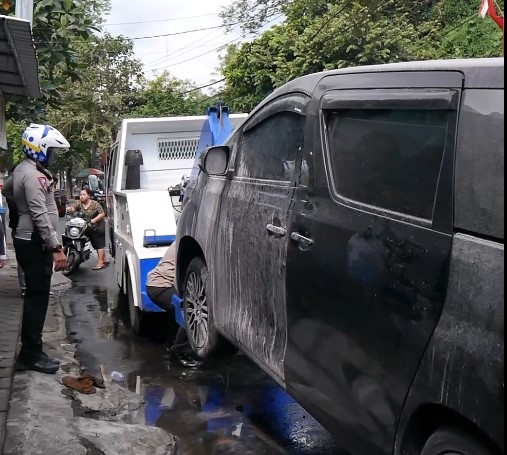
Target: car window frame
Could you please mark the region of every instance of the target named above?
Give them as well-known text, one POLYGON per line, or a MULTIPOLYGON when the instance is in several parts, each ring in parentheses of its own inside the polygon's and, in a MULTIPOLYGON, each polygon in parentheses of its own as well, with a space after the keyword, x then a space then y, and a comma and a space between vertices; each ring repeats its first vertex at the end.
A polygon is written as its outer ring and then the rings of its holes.
POLYGON ((461 102, 462 92, 459 88, 401 88, 377 89, 373 88, 366 91, 361 89, 349 90, 331 90, 322 94, 319 104, 319 124, 323 147, 326 176, 331 196, 334 201, 352 208, 391 219, 404 222, 447 233, 452 233, 453 223, 453 216, 452 197, 454 173, 454 160, 456 147, 459 110, 461 102), (333 173, 329 137, 326 120, 326 114, 339 109, 325 109, 329 104, 330 95, 339 98, 340 93, 346 94, 342 109, 350 107, 374 110, 376 105, 378 109, 403 109, 410 103, 413 110, 449 110, 447 135, 437 182, 433 210, 433 215, 431 220, 377 206, 346 197, 338 191, 333 173), (420 100, 419 104, 413 93, 429 93, 429 96, 420 100), (365 100, 354 100, 353 93, 359 95, 369 93, 365 100), (378 105, 371 95, 376 92, 383 95, 379 98, 378 105), (385 96, 388 92, 392 95, 392 108, 385 96), (451 91, 454 96, 448 96, 451 91), (442 95, 439 101, 438 93, 442 95))
POLYGON ((301 150, 296 153, 294 169, 290 180, 274 180, 250 177, 237 176, 237 162, 244 135, 253 129, 280 113, 290 113, 304 117, 303 134, 304 136, 308 122, 308 106, 311 102, 311 98, 308 94, 301 92, 293 92, 279 96, 252 114, 245 122, 242 126, 230 139, 230 146, 232 150, 229 168, 228 172, 232 180, 259 183, 271 185, 286 186, 295 186, 299 179, 299 171, 303 156, 305 139, 303 139, 301 150))

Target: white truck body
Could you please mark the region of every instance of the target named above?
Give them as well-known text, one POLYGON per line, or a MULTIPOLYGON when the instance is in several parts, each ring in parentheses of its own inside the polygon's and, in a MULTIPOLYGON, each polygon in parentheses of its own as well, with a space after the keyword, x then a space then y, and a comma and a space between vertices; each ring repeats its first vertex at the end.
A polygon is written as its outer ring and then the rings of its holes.
MULTIPOLYGON (((134 331, 140 331, 142 312, 158 312, 162 310, 151 301, 146 294, 146 275, 156 266, 167 250, 168 246, 175 240, 178 213, 174 209, 174 201, 169 193, 169 188, 179 185, 183 176, 189 176, 192 170, 199 145, 203 126, 207 120, 206 116, 145 119, 124 119, 116 142, 111 149, 109 163, 106 175, 106 196, 108 231, 110 239, 110 250, 115 260, 115 274, 118 285, 128 296, 131 321, 134 331), (140 151, 137 156, 142 155, 142 164, 137 167, 127 166, 129 151, 140 151)), ((231 122, 235 127, 244 120, 245 115, 230 115, 231 122)))

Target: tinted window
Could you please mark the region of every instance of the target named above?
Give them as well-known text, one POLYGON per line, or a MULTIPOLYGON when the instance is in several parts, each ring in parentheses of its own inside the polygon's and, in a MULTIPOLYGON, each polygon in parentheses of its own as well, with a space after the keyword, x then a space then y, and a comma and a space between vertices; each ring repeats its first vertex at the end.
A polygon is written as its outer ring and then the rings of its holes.
POLYGON ((291 112, 280 112, 268 118, 243 134, 238 151, 236 162, 236 176, 242 177, 267 180, 286 181, 292 181, 296 157, 303 144, 305 117, 291 112))
POLYGON ((465 91, 463 107, 460 116, 459 134, 456 169, 456 227, 469 232, 490 236, 499 239, 504 239, 504 171, 504 109, 504 90, 468 90, 465 91))
POLYGON ((328 121, 329 142, 332 171, 336 189, 340 195, 363 203, 425 219, 432 219, 432 215, 440 169, 446 142, 448 119, 447 111, 388 110, 344 110, 329 114, 328 121))

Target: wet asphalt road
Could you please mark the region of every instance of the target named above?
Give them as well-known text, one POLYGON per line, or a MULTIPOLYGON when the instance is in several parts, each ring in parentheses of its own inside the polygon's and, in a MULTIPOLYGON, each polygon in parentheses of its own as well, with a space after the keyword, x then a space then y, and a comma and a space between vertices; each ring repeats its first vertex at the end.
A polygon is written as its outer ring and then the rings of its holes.
POLYGON ((99 272, 91 270, 97 259, 94 254, 73 278, 73 288, 69 292, 74 316, 68 320, 68 329, 71 340, 78 343, 77 354, 83 367, 96 375, 102 371, 107 378, 116 370, 124 376, 123 385, 143 396, 146 402, 135 423, 159 427, 178 437, 178 455, 223 454, 239 455, 302 454, 327 455, 339 453, 330 435, 277 385, 243 355, 208 365, 198 370, 187 370, 175 367, 162 359, 164 352, 165 321, 159 315, 153 320, 150 338, 140 338, 133 335, 128 326, 128 312, 118 295, 118 289, 113 276, 114 266, 99 272))

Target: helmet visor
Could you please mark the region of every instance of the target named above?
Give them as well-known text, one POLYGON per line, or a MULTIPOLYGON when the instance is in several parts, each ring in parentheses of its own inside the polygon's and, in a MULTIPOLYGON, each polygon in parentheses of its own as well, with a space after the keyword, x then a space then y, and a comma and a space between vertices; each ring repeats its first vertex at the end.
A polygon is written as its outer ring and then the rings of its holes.
POLYGON ((53 165, 57 153, 63 153, 69 150, 67 149, 69 148, 49 147, 47 150, 47 159, 46 166, 49 167, 53 165))

